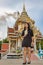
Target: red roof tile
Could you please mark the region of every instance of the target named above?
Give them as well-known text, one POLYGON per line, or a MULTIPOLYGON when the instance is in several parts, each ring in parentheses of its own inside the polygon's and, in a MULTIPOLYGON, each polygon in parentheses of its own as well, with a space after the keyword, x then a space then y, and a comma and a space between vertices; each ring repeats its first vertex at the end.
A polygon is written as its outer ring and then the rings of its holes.
POLYGON ((8 33, 14 33, 14 29, 12 28, 8 28, 8 33))

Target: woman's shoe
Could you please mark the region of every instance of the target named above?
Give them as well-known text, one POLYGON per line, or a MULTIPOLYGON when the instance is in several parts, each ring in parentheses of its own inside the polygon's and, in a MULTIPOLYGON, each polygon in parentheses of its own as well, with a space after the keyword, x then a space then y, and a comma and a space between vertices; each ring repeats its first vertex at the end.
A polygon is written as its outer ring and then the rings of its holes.
POLYGON ((27 64, 25 63, 27 62, 23 63, 23 65, 27 64))
POLYGON ((27 64, 31 64, 31 61, 27 63, 27 64))

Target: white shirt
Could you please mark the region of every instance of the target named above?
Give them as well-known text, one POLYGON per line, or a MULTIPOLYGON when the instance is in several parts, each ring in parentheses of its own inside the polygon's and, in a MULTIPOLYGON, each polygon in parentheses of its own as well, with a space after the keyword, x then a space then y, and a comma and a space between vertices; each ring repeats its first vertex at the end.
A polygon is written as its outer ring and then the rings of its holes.
POLYGON ((25 37, 28 33, 28 30, 26 28, 25 33, 25 37))

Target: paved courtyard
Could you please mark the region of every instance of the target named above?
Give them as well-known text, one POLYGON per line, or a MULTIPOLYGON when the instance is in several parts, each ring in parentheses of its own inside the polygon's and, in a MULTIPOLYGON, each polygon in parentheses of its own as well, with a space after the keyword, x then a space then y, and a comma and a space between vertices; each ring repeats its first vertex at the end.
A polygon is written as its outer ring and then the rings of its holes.
MULTIPOLYGON (((0 65, 22 65, 23 61, 23 59, 1 59, 0 61, 0 65)), ((35 60, 37 61, 32 61, 30 65, 43 65, 43 60, 35 60)), ((26 65, 28 65, 27 63, 26 65)))

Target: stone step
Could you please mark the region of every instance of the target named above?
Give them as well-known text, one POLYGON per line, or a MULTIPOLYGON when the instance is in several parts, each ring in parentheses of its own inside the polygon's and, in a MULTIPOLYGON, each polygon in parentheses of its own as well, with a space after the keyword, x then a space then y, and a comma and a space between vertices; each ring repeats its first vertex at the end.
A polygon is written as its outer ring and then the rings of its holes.
POLYGON ((7 54, 7 59, 17 59, 22 58, 22 54, 17 54, 13 55, 9 54, 8 56, 7 54))
MULTIPOLYGON (((11 53, 9 53, 2 58, 4 59, 16 59, 23 58, 23 55, 21 54, 11 53)), ((34 54, 36 53, 32 53, 31 56, 31 60, 35 61, 33 60, 39 60, 39 57, 38 59, 37 55, 34 54)))

